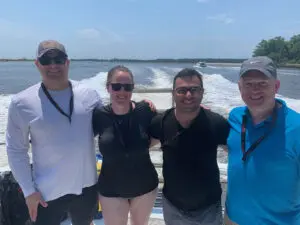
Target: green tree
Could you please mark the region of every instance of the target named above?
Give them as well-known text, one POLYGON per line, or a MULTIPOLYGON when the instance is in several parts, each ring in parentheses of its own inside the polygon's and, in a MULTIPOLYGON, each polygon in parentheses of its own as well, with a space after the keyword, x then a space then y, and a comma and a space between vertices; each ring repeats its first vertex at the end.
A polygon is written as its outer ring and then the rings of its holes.
POLYGON ((299 35, 295 35, 292 37, 291 38, 288 43, 289 55, 289 62, 294 63, 300 63, 300 33, 299 35))
POLYGON ((289 53, 288 42, 283 37, 279 36, 276 37, 268 40, 262 40, 256 47, 253 52, 253 56, 267 56, 273 59, 276 63, 280 64, 281 63, 286 63, 289 59, 289 53))

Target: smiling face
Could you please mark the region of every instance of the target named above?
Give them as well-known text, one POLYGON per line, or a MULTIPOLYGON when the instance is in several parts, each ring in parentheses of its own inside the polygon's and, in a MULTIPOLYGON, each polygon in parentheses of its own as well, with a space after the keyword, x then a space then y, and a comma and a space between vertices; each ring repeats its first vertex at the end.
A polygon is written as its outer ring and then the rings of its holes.
POLYGON ((255 111, 263 111, 270 108, 274 103, 275 96, 280 86, 280 81, 273 78, 270 78, 261 72, 256 70, 251 70, 242 76, 239 82, 239 89, 243 100, 250 110, 255 111))
POLYGON ((198 76, 187 76, 185 77, 178 77, 175 82, 174 84, 174 88, 173 92, 174 100, 176 104, 176 109, 182 112, 194 112, 198 110, 203 97, 203 89, 202 80, 200 80, 198 76))
POLYGON ((35 63, 42 76, 43 80, 48 81, 52 81, 59 82, 68 79, 69 60, 67 59, 66 55, 59 51, 55 50, 50 50, 41 57, 36 60, 35 63))
POLYGON ((127 105, 130 103, 132 95, 132 91, 134 87, 132 76, 129 72, 120 70, 117 70, 112 73, 112 75, 107 83, 107 88, 110 95, 111 101, 113 103, 115 103, 119 105, 127 105))

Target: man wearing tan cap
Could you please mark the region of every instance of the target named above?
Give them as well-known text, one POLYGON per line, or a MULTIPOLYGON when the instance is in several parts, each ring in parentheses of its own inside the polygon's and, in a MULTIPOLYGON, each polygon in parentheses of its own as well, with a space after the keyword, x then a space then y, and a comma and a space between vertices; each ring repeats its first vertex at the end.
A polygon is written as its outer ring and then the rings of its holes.
POLYGON ((17 94, 12 98, 9 108, 6 137, 8 161, 11 169, 24 194, 31 219, 38 225, 59 225, 64 212, 69 212, 73 225, 89 225, 92 221, 97 205, 96 178, 96 162, 91 119, 93 109, 98 105, 102 105, 100 98, 96 91, 83 87, 78 83, 69 80, 68 73, 70 63, 64 46, 58 42, 50 40, 41 42, 39 46, 35 63, 41 75, 42 81, 17 94), (32 162, 32 171, 28 154, 29 146, 29 138, 31 142, 32 162))

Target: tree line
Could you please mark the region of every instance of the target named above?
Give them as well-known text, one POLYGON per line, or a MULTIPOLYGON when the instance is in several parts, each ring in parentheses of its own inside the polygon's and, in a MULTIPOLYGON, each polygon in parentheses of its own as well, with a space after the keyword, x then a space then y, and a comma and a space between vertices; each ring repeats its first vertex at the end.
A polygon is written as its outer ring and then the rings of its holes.
POLYGON ((292 36, 289 40, 287 40, 280 36, 275 37, 268 40, 263 40, 258 43, 253 52, 253 56, 267 56, 271 58, 279 65, 296 64, 300 64, 300 34, 292 36))

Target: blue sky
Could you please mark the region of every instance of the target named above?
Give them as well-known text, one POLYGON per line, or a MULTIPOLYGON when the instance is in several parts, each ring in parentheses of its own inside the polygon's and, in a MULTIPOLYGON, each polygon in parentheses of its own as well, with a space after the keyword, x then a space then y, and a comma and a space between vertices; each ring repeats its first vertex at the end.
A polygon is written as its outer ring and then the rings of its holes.
POLYGON ((262 39, 270 38, 278 35, 288 38, 295 34, 300 34, 300 0, 294 0, 167 0, 63 0, 41 1, 27 0, 21 5, 19 1, 1 1, 0 14, 0 57, 35 57, 37 46, 40 41, 47 39, 55 39, 62 42, 66 47, 71 58, 140 58, 144 59, 157 58, 184 58, 196 57, 229 58, 249 57, 257 43, 262 39))

